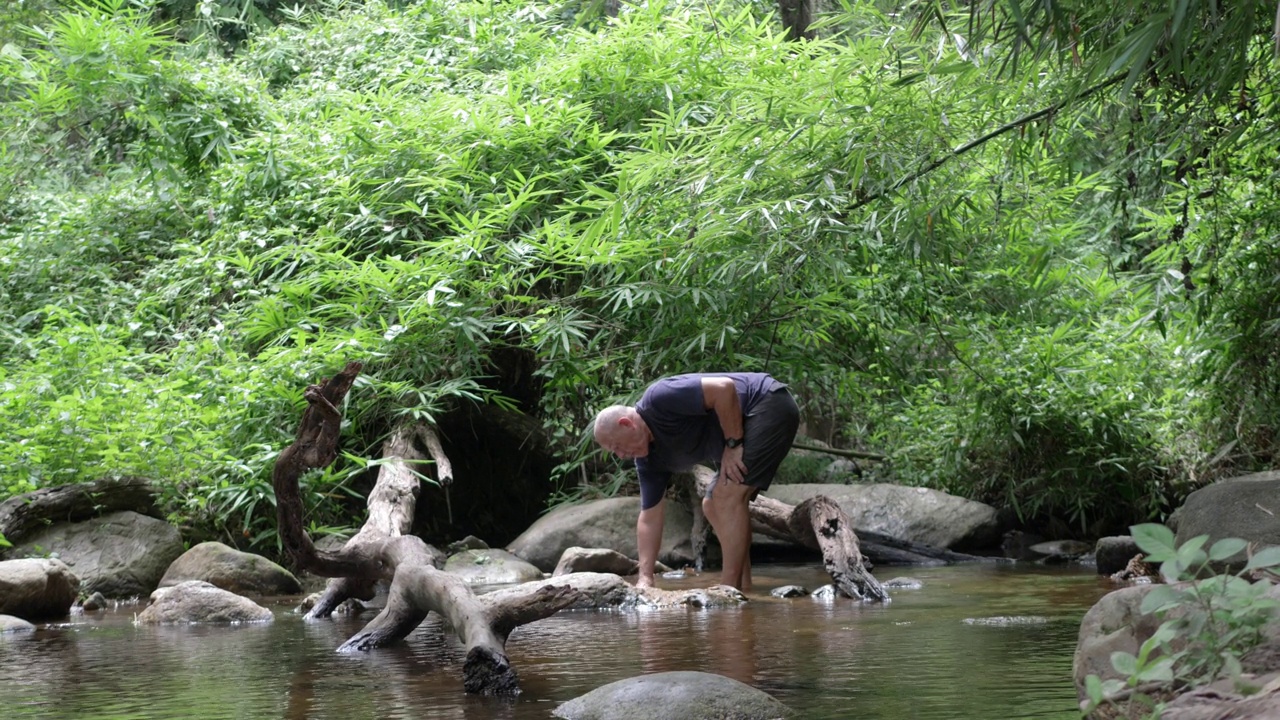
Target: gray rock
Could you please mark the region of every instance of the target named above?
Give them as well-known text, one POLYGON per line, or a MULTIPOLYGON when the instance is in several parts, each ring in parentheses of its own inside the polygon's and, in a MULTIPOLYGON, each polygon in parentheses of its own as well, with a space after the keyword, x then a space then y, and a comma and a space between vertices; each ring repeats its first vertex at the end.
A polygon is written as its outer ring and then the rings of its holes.
POLYGON ((531 564, 504 550, 494 549, 465 550, 448 558, 445 564, 444 570, 460 577, 472 585, 518 583, 541 579, 543 572, 531 564))
POLYGON ((245 623, 270 622, 273 618, 272 612, 250 600, 202 581, 187 581, 174 586, 164 587, 152 592, 150 605, 138 614, 136 621, 140 624, 245 623))
MULTIPOLYGON (((1199 535, 1209 535, 1209 545, 1223 538, 1240 538, 1256 544, 1255 551, 1267 546, 1280 545, 1280 470, 1227 479, 1197 490, 1189 495, 1180 509, 1176 540, 1179 545, 1199 535)), ((1243 552, 1224 562, 1229 566, 1243 563, 1245 557, 1243 552)))
POLYGON ((464 538, 449 544, 446 549, 446 554, 451 555, 463 552, 467 550, 484 550, 490 547, 486 542, 469 534, 464 538))
POLYGON ((767 493, 768 497, 794 505, 821 493, 836 502, 854 523, 855 532, 874 532, 913 542, 946 549, 991 547, 999 541, 999 527, 996 510, 990 506, 932 489, 885 484, 830 485, 826 484, 773 485, 767 493))
POLYGON ((1068 558, 1074 558, 1089 552, 1093 548, 1087 543, 1074 540, 1057 540, 1037 543, 1027 548, 1033 553, 1040 556, 1068 558))
MULTIPOLYGON (((576 505, 559 507, 540 518, 523 533, 509 544, 507 549, 545 572, 551 572, 566 549, 572 547, 603 548, 611 549, 629 557, 638 557, 636 542, 636 522, 639 512, 639 497, 621 497, 588 502, 576 505)), ((667 503, 664 530, 658 560, 673 567, 694 564, 691 542, 692 515, 680 503, 667 503)))
POLYGON ((190 549, 171 564, 159 584, 161 588, 175 586, 188 581, 199 580, 233 593, 264 595, 292 595, 302 592, 301 584, 293 574, 277 564, 263 557, 237 550, 218 542, 204 542, 190 549))
POLYGON ((107 598, 100 592, 95 592, 84 600, 81 605, 81 609, 86 612, 91 612, 101 610, 106 608, 108 604, 107 598))
POLYGON ((557 576, 577 572, 594 572, 611 573, 622 576, 635 574, 638 569, 638 562, 616 551, 602 548, 592 548, 573 547, 565 549, 552 575, 557 576))
POLYGON ((1098 574, 1109 576, 1124 569, 1131 559, 1143 553, 1130 535, 1099 538, 1095 546, 1095 555, 1098 574))
POLYGON ((889 580, 881 584, 887 589, 919 589, 923 588, 923 582, 916 578, 901 576, 889 580))
POLYGON ((830 601, 841 597, 841 594, 835 586, 831 584, 827 584, 818 588, 811 593, 811 597, 818 600, 830 601))
POLYGON ((710 673, 682 671, 652 674, 610 683, 561 705, 553 712, 553 716, 567 720, 724 720, 773 720, 796 717, 794 712, 768 694, 732 679, 710 673))
POLYGON ((32 632, 36 629, 35 625, 21 618, 9 615, 0 614, 0 635, 32 632))
POLYGON ((131 511, 119 511, 80 522, 55 524, 26 537, 14 553, 19 555, 43 552, 57 552, 57 557, 69 565, 79 579, 81 592, 87 593, 100 592, 111 598, 145 597, 157 587, 167 568, 183 551, 183 543, 178 529, 164 521, 131 511))
POLYGON ((820 472, 816 479, 818 483, 827 484, 846 484, 857 482, 862 476, 861 468, 852 460, 840 457, 832 462, 820 472))
POLYGON ((69 566, 60 560, 51 558, 31 558, 5 561, 0 561, 0 614, 11 615, 30 621, 67 617, 79 593, 79 580, 69 566))
POLYGON ((779 598, 784 598, 803 597, 810 594, 808 590, 802 586, 796 585, 787 585, 772 589, 769 595, 779 598))

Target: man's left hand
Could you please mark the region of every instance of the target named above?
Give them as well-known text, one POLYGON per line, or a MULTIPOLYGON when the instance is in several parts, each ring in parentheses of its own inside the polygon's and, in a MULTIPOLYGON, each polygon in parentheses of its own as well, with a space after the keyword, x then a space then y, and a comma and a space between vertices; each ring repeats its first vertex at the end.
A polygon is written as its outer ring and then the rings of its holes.
POLYGON ((721 463, 721 477, 732 483, 739 484, 743 482, 747 472, 747 468, 743 462, 744 449, 740 446, 736 448, 724 448, 721 463))

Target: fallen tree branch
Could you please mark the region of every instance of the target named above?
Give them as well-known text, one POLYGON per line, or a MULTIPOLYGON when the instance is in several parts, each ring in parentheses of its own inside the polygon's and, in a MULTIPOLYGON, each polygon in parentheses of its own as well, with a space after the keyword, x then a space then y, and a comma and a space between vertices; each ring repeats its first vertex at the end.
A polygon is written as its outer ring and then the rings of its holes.
POLYGON ((798 449, 846 457, 876 461, 884 461, 888 460, 888 456, 882 454, 864 451, 850 450, 824 447, 820 446, 793 442, 792 447, 798 449))
POLYGON ((51 522, 78 522, 110 512, 128 510, 151 516, 159 516, 156 503, 156 488, 150 480, 138 477, 120 477, 44 488, 0 502, 0 535, 15 544, 51 522))
POLYGON ((438 569, 444 555, 410 533, 421 481, 408 464, 421 458, 411 440, 424 435, 422 427, 403 426, 395 430, 384 445, 384 461, 368 501, 369 515, 360 532, 335 553, 318 552, 306 532, 298 481, 303 472, 327 466, 336 458, 341 418, 337 408, 353 384, 362 364, 350 363, 323 386, 309 386, 304 394, 309 404, 301 420, 296 441, 279 454, 273 474, 281 539, 291 558, 300 568, 334 579, 307 617, 325 617, 347 597, 369 598, 377 579, 390 579, 388 601, 382 612, 340 647, 341 651, 368 651, 400 641, 421 624, 431 611, 442 615, 467 650, 463 668, 465 692, 486 695, 519 693, 518 677, 505 652, 505 641, 515 627, 546 617, 578 601, 578 594, 566 585, 504 596, 503 600, 484 601, 474 594, 465 580, 438 569))

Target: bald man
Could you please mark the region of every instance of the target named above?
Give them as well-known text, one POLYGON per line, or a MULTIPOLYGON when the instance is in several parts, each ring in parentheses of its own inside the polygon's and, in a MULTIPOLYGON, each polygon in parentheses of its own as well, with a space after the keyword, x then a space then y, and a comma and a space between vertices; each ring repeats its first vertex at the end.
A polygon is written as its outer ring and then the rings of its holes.
POLYGON ((641 492, 641 510, 637 525, 639 564, 638 588, 652 586, 664 521, 664 495, 673 472, 689 471, 696 464, 718 465, 718 473, 702 502, 704 513, 714 528, 723 552, 722 583, 746 591, 751 587, 749 502, 770 485, 778 467, 789 450, 799 424, 799 410, 786 385, 763 373, 697 373, 662 378, 649 386, 636 406, 613 405, 597 413, 592 430, 599 446, 623 459, 635 459, 641 492))

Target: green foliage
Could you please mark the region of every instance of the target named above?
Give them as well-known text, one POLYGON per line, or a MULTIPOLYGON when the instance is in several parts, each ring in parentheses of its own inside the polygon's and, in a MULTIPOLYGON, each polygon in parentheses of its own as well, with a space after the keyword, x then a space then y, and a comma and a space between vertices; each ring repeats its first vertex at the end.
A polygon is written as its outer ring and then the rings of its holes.
POLYGON ((110 0, 21 15, 32 27, 0 54, 0 348, 10 444, 0 451, 0 495, 117 471, 164 476, 174 519, 252 546, 272 546, 271 464, 297 423, 302 390, 351 358, 367 363, 345 410, 344 458, 304 483, 315 527, 349 526, 351 499, 389 429, 402 420, 435 421, 465 403, 496 402, 537 415, 565 452, 553 499, 630 491, 626 475, 599 468, 581 431, 599 406, 634 395, 662 373, 725 368, 767 370, 793 384, 809 415, 834 423, 847 443, 891 454, 887 480, 938 487, 1015 508, 1025 520, 1088 534, 1159 516, 1201 479, 1267 463, 1277 445, 1276 287, 1273 77, 1254 46, 1224 41, 1218 76, 1207 60, 1173 61, 1166 48, 1207 49, 1245 17, 1234 8, 1216 25, 1198 3, 1184 3, 1187 20, 1145 53, 1143 3, 1091 7, 1080 16, 1091 42, 1079 67, 1070 62, 1072 29, 1024 2, 1002 3, 962 32, 948 13, 883 15, 863 2, 829 16, 823 41, 784 42, 771 5, 755 2, 626 4, 619 18, 602 21, 585 4, 313 2, 289 10, 276 3, 176 0, 150 5, 110 0), (986 36, 987 21, 1014 23, 986 36))
MULTIPOLYGON (((1154 587, 1143 599, 1140 611, 1165 619, 1154 634, 1143 643, 1137 656, 1117 650, 1112 656, 1113 667, 1127 679, 1102 681, 1095 675, 1087 679, 1086 689, 1094 707, 1125 689, 1134 690, 1155 683, 1178 688, 1195 688, 1227 676, 1245 696, 1261 690, 1244 680, 1241 659, 1264 639, 1263 628, 1275 618, 1280 602, 1268 596, 1273 584, 1269 580, 1250 581, 1248 575, 1280 567, 1280 548, 1270 547, 1251 555, 1236 574, 1215 574, 1213 569, 1240 556, 1249 543, 1237 538, 1220 539, 1205 551, 1208 535, 1195 537, 1177 547, 1173 532, 1163 525, 1145 524, 1131 527, 1132 536, 1150 563, 1159 563, 1164 584, 1154 587)), ((1141 709, 1158 718, 1160 706, 1147 692, 1138 692, 1130 695, 1129 717, 1141 709)))

